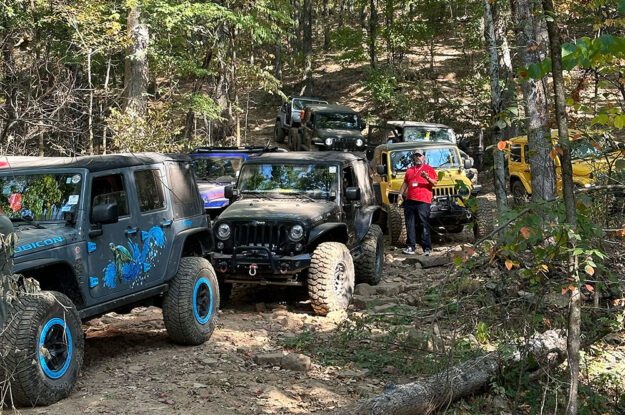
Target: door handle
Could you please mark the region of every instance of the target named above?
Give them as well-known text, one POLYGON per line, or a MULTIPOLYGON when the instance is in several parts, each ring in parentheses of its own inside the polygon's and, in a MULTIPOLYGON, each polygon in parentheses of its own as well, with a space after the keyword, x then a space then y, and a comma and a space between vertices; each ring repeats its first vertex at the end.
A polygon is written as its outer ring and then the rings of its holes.
POLYGON ((163 227, 163 228, 172 226, 173 222, 173 220, 169 219, 170 220, 165 219, 161 221, 161 227, 163 227))
POLYGON ((129 226, 125 231, 125 233, 127 236, 136 235, 138 231, 138 227, 131 227, 129 226))

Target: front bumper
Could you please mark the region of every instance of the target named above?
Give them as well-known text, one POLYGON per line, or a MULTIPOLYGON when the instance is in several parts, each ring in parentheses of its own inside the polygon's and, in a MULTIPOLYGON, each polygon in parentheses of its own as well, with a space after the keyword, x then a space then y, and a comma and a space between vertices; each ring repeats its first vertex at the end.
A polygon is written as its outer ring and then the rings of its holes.
POLYGON ((231 277, 237 280, 245 280, 256 281, 263 280, 288 279, 295 276, 309 267, 311 262, 311 255, 307 253, 292 256, 286 255, 280 255, 273 253, 266 247, 254 246, 240 246, 235 248, 232 254, 213 252, 211 255, 211 261, 218 274, 226 278, 231 277))
POLYGON ((430 223, 432 227, 451 227, 463 225, 471 223, 475 220, 474 216, 470 209, 455 202, 458 197, 450 196, 438 196, 431 206, 430 219, 430 223))

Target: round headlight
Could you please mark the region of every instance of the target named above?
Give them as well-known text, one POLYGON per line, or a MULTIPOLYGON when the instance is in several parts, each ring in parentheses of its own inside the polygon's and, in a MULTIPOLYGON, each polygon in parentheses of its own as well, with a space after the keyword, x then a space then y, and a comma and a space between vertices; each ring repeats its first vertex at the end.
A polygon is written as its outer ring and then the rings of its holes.
POLYGON ((356 141, 356 146, 359 147, 363 146, 364 142, 362 139, 358 138, 356 141))
POLYGON ((217 233, 217 237, 220 239, 225 240, 229 238, 231 234, 231 230, 229 225, 225 223, 223 223, 218 226, 217 233))
POLYGON ((297 241, 301 240, 304 234, 304 230, 302 226, 298 224, 292 227, 289 233, 290 240, 297 241))
POLYGON ((326 138, 324 142, 326 146, 331 146, 333 143, 334 139, 332 138, 326 138))

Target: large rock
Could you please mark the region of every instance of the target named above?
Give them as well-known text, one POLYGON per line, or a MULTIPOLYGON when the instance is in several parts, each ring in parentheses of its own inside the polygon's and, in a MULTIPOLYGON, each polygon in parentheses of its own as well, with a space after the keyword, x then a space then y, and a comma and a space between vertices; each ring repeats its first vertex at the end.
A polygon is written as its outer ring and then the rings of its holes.
POLYGON ((272 353, 260 354, 253 356, 253 360, 256 364, 264 366, 281 366, 282 360, 286 353, 287 352, 276 352, 272 353))
POLYGON ((303 372, 308 371, 311 367, 311 358, 305 355, 301 354, 297 354, 293 353, 282 357, 281 363, 281 367, 286 370, 297 371, 303 372))
POLYGON ((357 285, 356 284, 354 291, 354 295, 360 295, 358 296, 368 297, 376 293, 376 287, 374 287, 366 283, 362 283, 357 285))

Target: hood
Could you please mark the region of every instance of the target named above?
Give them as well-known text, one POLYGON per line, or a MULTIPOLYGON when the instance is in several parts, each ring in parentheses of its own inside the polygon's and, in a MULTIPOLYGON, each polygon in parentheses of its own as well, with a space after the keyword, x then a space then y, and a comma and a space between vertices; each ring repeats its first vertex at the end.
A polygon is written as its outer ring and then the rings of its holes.
POLYGON ((257 199, 255 198, 236 201, 225 210, 219 217, 219 221, 240 220, 270 220, 296 221, 308 223, 316 222, 321 219, 330 215, 336 210, 338 210, 338 206, 332 201, 321 200, 313 201, 292 198, 286 199, 257 199))
POLYGON ((197 183, 198 190, 203 201, 205 209, 217 208, 221 208, 228 205, 229 201, 224 196, 224 187, 232 183, 212 183, 203 181, 197 183))
POLYGON ((316 136, 322 139, 329 138, 347 138, 354 139, 360 138, 364 140, 362 133, 358 130, 352 130, 330 129, 318 129, 316 136))
POLYGON ((588 176, 592 173, 607 173, 610 166, 614 167, 617 159, 623 158, 623 154, 619 151, 610 153, 606 156, 594 158, 572 160, 573 176, 588 176))
POLYGON ((17 242, 15 246, 15 258, 50 249, 65 245, 77 239, 78 233, 74 228, 63 226, 55 225, 42 229, 35 228, 30 225, 16 227, 17 242))

